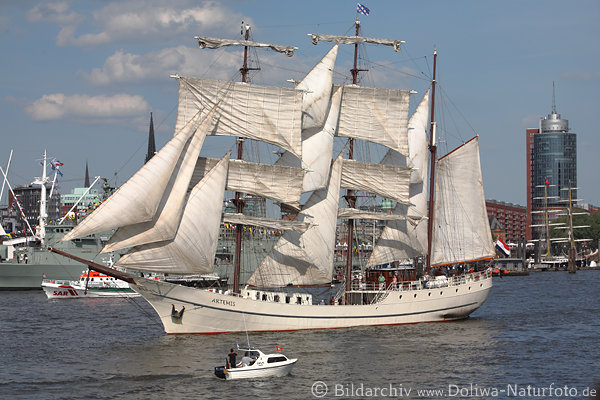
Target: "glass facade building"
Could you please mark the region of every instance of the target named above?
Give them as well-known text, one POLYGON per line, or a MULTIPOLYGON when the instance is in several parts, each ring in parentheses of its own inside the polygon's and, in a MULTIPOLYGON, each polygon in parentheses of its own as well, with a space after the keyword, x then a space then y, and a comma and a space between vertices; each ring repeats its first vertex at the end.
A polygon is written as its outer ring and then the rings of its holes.
MULTIPOLYGON (((535 214, 530 212, 544 209, 544 199, 546 189, 548 198, 548 206, 553 208, 566 207, 569 194, 565 189, 577 187, 577 161, 576 134, 569 132, 568 120, 562 119, 553 106, 553 112, 541 120, 539 129, 531 129, 527 131, 528 143, 528 222, 534 225, 539 224, 542 214, 535 214)), ((539 228, 532 231, 528 239, 539 237, 539 228)), ((577 192, 573 189, 572 196, 577 199, 577 192)))
MULTIPOLYGON (((543 133, 534 136, 533 163, 533 179, 534 191, 533 208, 539 208, 543 207, 544 188, 547 178, 548 184, 548 206, 565 206, 565 202, 559 200, 568 200, 568 191, 559 189, 564 189, 577 186, 576 134, 572 133, 543 133)), ((578 198, 574 189, 573 194, 574 198, 578 198)))

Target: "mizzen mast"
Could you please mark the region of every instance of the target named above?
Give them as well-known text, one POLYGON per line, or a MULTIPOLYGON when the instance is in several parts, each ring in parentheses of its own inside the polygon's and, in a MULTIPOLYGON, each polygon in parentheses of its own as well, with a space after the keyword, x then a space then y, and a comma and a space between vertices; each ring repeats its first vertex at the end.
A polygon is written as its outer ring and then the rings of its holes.
POLYGON ((433 70, 430 114, 430 138, 429 142, 430 162, 429 198, 428 205, 428 223, 426 269, 427 273, 431 266, 431 256, 433 232, 433 228, 435 192, 435 176, 436 156, 437 148, 435 140, 436 126, 434 118, 436 79, 436 73, 437 51, 434 49, 433 70))
MULTIPOLYGON (((259 70, 261 68, 251 67, 248 66, 248 51, 249 47, 258 47, 269 48, 275 51, 291 56, 296 47, 275 45, 271 44, 255 42, 249 40, 250 34, 250 25, 246 24, 242 21, 241 33, 245 39, 240 41, 206 37, 194 37, 198 42, 200 48, 209 48, 214 49, 225 46, 237 45, 244 46, 244 51, 243 64, 240 70, 242 82, 246 83, 248 79, 248 71, 259 70)), ((239 223, 236 226, 236 247, 234 257, 234 272, 233 293, 239 293, 241 269, 241 245, 242 241, 243 225, 239 223)), ((244 209, 245 203, 240 192, 235 192, 235 197, 233 201, 237 213, 242 214, 244 209)), ((237 146, 237 159, 242 161, 243 155, 243 144, 244 140, 242 137, 238 137, 236 142, 237 146)))

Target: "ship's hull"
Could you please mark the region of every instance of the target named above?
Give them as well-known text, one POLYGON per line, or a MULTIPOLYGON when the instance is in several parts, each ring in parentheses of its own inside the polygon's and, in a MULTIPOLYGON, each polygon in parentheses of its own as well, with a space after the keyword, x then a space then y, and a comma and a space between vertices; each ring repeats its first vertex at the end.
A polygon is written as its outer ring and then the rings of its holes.
POLYGON ((125 288, 117 287, 95 288, 88 287, 87 290, 84 286, 73 284, 66 284, 59 282, 53 282, 45 280, 42 283, 42 288, 49 299, 68 299, 91 298, 121 297, 119 298, 139 297, 139 294, 127 287, 125 288))
POLYGON ((377 303, 361 305, 310 305, 278 303, 233 296, 146 279, 136 279, 137 285, 129 285, 150 303, 159 316, 167 334, 212 334, 248 331, 290 331, 310 329, 328 329, 364 326, 407 324, 464 319, 481 306, 488 296, 492 286, 491 274, 481 274, 474 277, 466 276, 462 283, 440 288, 409 290, 389 290, 377 303), (173 309, 180 310, 185 306, 185 311, 181 317, 172 316, 173 309))
MULTIPOLYGON (((87 267, 79 262, 72 260, 51 252, 44 246, 30 244, 23 247, 15 247, 10 258, 0 263, 0 290, 40 290, 43 279, 56 280, 77 280, 81 274, 87 267)), ((68 230, 72 229, 72 225, 47 226, 47 243, 54 247, 85 259, 101 263, 105 263, 111 257, 107 255, 98 254, 110 236, 110 232, 91 235, 74 241, 60 242, 60 240, 68 230)))
POLYGON ((78 278, 85 266, 79 263, 67 264, 37 264, 11 263, 0 263, 0 290, 41 290, 42 279, 62 280, 73 280, 78 278))
POLYGON ((253 368, 253 366, 241 368, 234 368, 226 369, 225 375, 227 380, 246 379, 254 379, 270 377, 278 377, 290 374, 297 360, 296 358, 292 360, 288 360, 280 363, 275 363, 278 365, 269 365, 261 367, 257 367, 253 368))

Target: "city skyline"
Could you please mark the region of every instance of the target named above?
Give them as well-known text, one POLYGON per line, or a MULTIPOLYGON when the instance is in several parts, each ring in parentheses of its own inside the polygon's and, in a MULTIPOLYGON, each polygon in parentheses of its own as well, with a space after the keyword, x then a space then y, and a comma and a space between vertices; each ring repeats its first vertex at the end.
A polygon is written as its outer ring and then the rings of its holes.
MULTIPOLYGON (((296 3, 268 1, 191 2, 181 1, 68 2, 24 2, 0 5, 1 42, 8 59, 2 66, 0 118, 3 122, 0 166, 5 169, 10 150, 15 149, 8 179, 13 186, 28 184, 41 173, 38 162, 44 150, 62 162, 61 193, 83 184, 86 160, 92 174, 112 178, 116 170, 121 184, 144 163, 151 110, 153 114, 157 149, 163 146, 173 133, 178 82, 168 76, 177 74, 238 81, 241 58, 240 49, 198 50, 195 35, 240 38, 240 21, 251 24, 253 40, 299 47, 293 58, 260 50, 256 52, 263 71, 252 75, 255 83, 285 85, 287 79, 300 79, 330 49, 327 44, 312 45, 306 33, 351 34, 357 6, 354 1, 296 3)), ((433 1, 416 3, 369 0, 370 15, 360 15, 363 36, 406 40, 399 53, 373 46, 367 48, 372 70, 363 76, 364 85, 415 89, 414 103, 427 90, 433 50, 437 47, 440 90, 450 101, 438 105, 437 115, 450 123, 445 138, 449 149, 479 133, 486 198, 526 205, 525 129, 539 127, 539 120, 552 111, 552 84, 556 83, 556 108, 577 135, 579 196, 585 203, 600 204, 600 188, 594 162, 600 142, 595 122, 600 75, 597 62, 600 4, 589 1, 534 3, 517 2, 433 1), (459 118, 446 116, 457 109, 459 118)), ((347 83, 352 49, 341 49, 334 80, 347 83)))

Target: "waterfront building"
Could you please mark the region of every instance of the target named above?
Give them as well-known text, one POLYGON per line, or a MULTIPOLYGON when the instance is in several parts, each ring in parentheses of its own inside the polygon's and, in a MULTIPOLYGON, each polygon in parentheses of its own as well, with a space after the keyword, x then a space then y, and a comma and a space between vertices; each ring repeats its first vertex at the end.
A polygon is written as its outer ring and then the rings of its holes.
MULTIPOLYGON (((9 192, 8 203, 8 207, 14 210, 15 215, 17 216, 15 225, 12 230, 27 230, 27 224, 20 215, 19 209, 16 203, 17 198, 22 208, 25 218, 35 232, 34 226, 38 226, 40 213, 41 189, 39 185, 30 184, 26 186, 15 187, 13 191, 9 192)), ((47 184, 46 189, 48 194, 47 201, 47 221, 54 221, 58 220, 60 209, 60 196, 55 187, 52 196, 49 196, 52 188, 52 184, 47 184)))
POLYGON ((114 188, 109 185, 107 178, 102 178, 103 183, 100 185, 100 189, 90 188, 90 181, 88 163, 86 163, 84 183, 83 187, 76 188, 72 189, 71 193, 60 195, 60 219, 69 213, 70 222, 76 223, 87 216, 113 193, 114 188))
POLYGON ((486 206, 488 217, 490 218, 492 231, 497 236, 501 236, 505 242, 518 243, 519 240, 526 237, 526 232, 528 227, 527 220, 527 209, 525 206, 494 200, 486 200, 486 206), (499 227, 492 226, 492 221, 497 220, 499 227))
MULTIPOLYGON (((527 240, 538 239, 542 233, 543 229, 539 227, 531 227, 531 225, 543 225, 544 213, 534 213, 544 210, 545 192, 547 190, 548 207, 554 209, 564 207, 568 204, 568 191, 560 189, 577 188, 577 165, 576 134, 569 131, 568 120, 562 118, 556 111, 555 103, 553 100, 552 113, 541 119, 539 129, 526 129, 527 189, 527 240)), ((577 192, 575 189, 572 194, 573 198, 577 198, 577 192)))

